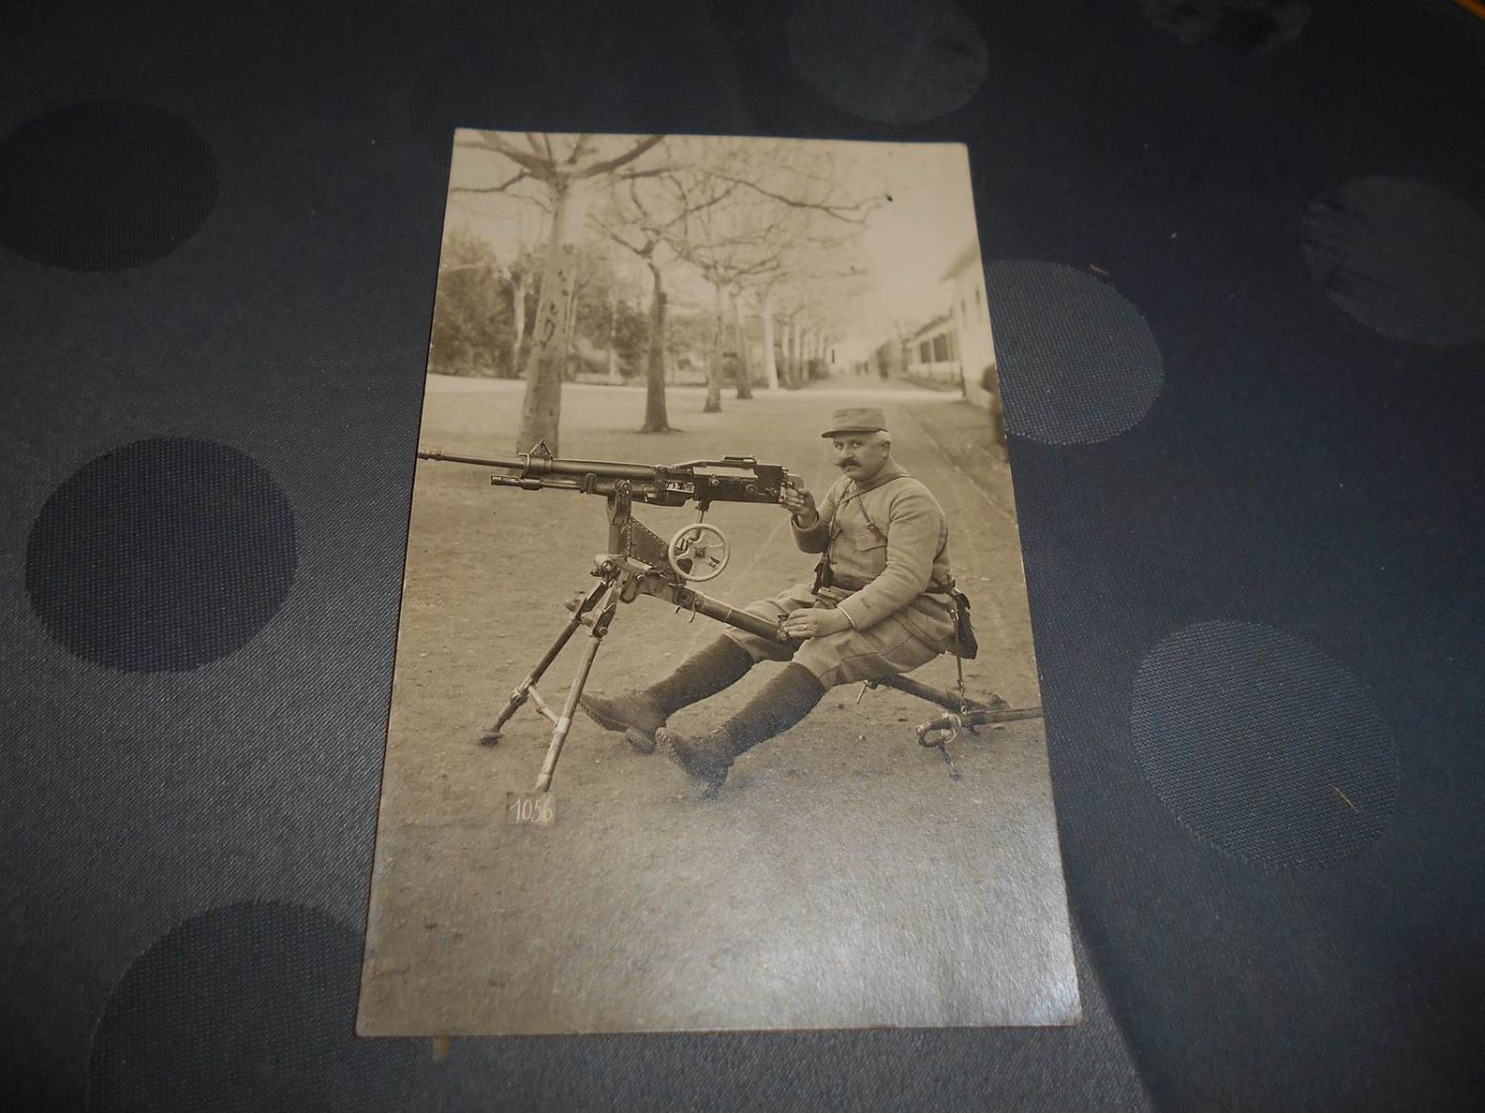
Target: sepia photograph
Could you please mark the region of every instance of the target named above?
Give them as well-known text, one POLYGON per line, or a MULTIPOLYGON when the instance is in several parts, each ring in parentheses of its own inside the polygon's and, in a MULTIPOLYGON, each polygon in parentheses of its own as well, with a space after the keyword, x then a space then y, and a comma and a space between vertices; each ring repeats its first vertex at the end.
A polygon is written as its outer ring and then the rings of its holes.
MULTIPOLYGON (((522 133, 464 129, 455 132, 413 489, 357 1027, 364 1037, 1064 1025, 1081 1020, 1036 664, 968 153, 963 145, 703 136, 522 133)), ((995 213, 994 175, 976 182, 982 214, 995 213)))

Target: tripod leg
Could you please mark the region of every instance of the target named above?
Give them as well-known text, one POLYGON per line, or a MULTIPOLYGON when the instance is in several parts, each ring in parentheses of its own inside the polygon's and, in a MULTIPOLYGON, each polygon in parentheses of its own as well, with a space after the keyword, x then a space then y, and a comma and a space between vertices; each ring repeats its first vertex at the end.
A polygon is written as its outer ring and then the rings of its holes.
POLYGON ((600 614, 596 618, 575 678, 555 727, 543 765, 536 784, 536 791, 545 792, 549 790, 556 766, 586 682, 616 606, 616 599, 611 596, 600 614))
POLYGON ((528 699, 533 691, 534 687, 562 650, 581 624, 583 619, 601 597, 608 585, 602 581, 592 587, 574 609, 572 617, 533 669, 512 693, 505 707, 495 722, 480 740, 482 745, 492 746, 498 743, 502 728, 528 699))

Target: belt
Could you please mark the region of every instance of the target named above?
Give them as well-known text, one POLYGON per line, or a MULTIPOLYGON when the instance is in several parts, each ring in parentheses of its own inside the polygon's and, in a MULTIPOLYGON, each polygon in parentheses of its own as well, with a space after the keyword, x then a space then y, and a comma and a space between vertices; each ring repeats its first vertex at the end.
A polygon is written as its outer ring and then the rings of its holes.
MULTIPOLYGON (((829 587, 823 587, 812 591, 816 598, 836 604, 848 598, 868 585, 872 581, 867 581, 859 586, 853 586, 842 584, 838 581, 829 587)), ((954 600, 954 586, 938 587, 931 584, 922 594, 941 598, 951 604, 954 600)))
POLYGON ((836 586, 818 588, 812 592, 816 599, 830 607, 836 606, 854 594, 858 589, 847 589, 836 586))

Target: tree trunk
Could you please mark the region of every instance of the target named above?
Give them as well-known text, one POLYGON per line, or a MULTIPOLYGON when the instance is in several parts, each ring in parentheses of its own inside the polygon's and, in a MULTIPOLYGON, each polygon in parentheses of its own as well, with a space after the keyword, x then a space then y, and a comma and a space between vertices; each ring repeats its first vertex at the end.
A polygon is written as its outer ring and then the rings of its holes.
POLYGON ((762 344, 765 380, 768 389, 776 391, 779 387, 779 375, 774 347, 775 339, 771 292, 766 291, 763 296, 761 308, 762 322, 762 344))
POLYGON ((578 284, 575 277, 565 307, 562 349, 562 374, 565 382, 573 377, 572 368, 572 349, 575 327, 578 284))
POLYGON ((795 348, 796 326, 793 317, 785 320, 783 334, 782 350, 783 360, 783 379, 785 387, 791 389, 795 386, 794 354, 795 348))
POLYGON ((649 433, 670 431, 666 409, 665 370, 666 296, 659 267, 650 262, 653 285, 649 343, 647 363, 647 384, 645 421, 641 431, 649 433))
POLYGON ((722 292, 720 285, 714 285, 714 329, 707 374, 707 388, 703 410, 704 413, 721 412, 723 319, 721 302, 722 292))
POLYGON ((509 377, 514 378, 521 373, 521 353, 526 327, 526 297, 529 278, 527 272, 523 269, 512 276, 513 335, 511 345, 509 372, 509 377))
POLYGON ((516 451, 525 452, 543 440, 555 455, 559 452, 558 433, 560 416, 567 310, 575 284, 576 261, 573 183, 559 179, 551 185, 552 207, 544 271, 539 288, 537 313, 524 373, 526 384, 516 451))
POLYGON ((730 297, 733 322, 733 327, 737 345, 738 359, 737 363, 738 377, 736 396, 739 400, 752 400, 751 368, 749 363, 747 338, 745 334, 739 294, 734 291, 730 297))
POLYGON ((617 289, 611 285, 609 292, 609 322, 607 344, 607 376, 610 381, 617 383, 620 379, 616 346, 617 332, 617 289))

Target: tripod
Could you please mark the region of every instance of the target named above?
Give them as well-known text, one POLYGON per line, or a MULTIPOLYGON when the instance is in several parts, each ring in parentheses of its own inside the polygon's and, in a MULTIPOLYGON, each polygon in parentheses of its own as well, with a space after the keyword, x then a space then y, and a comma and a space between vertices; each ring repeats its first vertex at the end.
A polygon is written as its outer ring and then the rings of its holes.
POLYGON ((506 705, 481 742, 487 746, 498 743, 503 726, 528 700, 555 726, 535 791, 547 792, 596 656, 617 612, 618 604, 632 602, 642 594, 658 597, 674 605, 775 640, 789 641, 779 626, 689 588, 685 580, 697 562, 710 562, 713 576, 726 564, 725 538, 713 527, 698 524, 677 535, 698 539, 708 532, 718 539, 707 546, 692 544, 678 556, 676 540, 668 543, 633 517, 631 486, 628 480, 617 480, 607 498, 609 552, 597 556, 591 573, 598 581, 572 605, 572 617, 526 677, 511 694, 506 705), (560 713, 555 715, 534 687, 582 625, 590 630, 574 681, 560 713))

